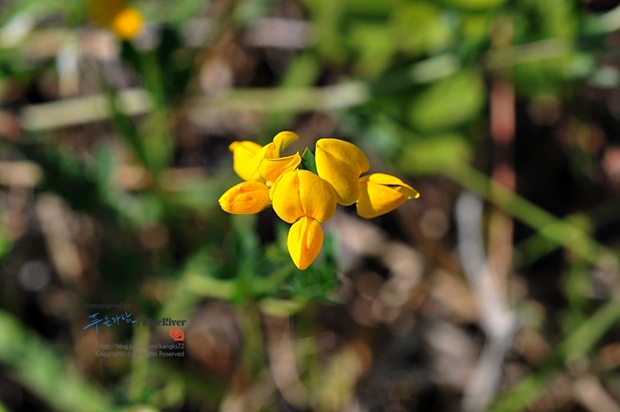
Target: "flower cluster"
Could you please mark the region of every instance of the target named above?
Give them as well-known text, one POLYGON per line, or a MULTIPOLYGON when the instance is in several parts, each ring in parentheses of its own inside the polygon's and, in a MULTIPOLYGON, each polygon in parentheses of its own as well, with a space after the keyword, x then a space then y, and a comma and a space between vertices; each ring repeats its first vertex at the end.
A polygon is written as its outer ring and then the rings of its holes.
POLYGON ((313 164, 307 167, 305 151, 303 156, 298 153, 288 156, 282 156, 282 150, 299 137, 293 132, 285 131, 276 135, 272 142, 262 147, 253 141, 234 142, 229 147, 233 154, 233 169, 244 181, 227 190, 219 199, 219 204, 225 212, 236 214, 250 214, 257 213, 271 205, 278 216, 286 222, 292 224, 287 239, 287 246, 293 262, 299 269, 304 270, 312 263, 321 250, 324 236, 321 224, 327 221, 334 215, 337 204, 348 206, 355 203, 359 216, 369 219, 387 213, 402 205, 406 200, 419 197, 419 193, 413 188, 394 176, 378 173, 362 176, 369 168, 369 161, 363 152, 351 143, 336 138, 322 138, 317 141, 313 164))

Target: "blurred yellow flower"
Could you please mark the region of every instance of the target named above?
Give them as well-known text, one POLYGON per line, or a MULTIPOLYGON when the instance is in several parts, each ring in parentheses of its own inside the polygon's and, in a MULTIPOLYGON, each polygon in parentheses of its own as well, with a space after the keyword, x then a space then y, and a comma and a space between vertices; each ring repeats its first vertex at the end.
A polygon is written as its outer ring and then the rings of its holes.
POLYGON ((87 7, 87 11, 90 21, 98 26, 107 27, 115 33, 120 39, 131 39, 138 35, 144 25, 144 20, 142 14, 137 8, 129 6, 127 0, 89 0, 87 7))
POLYGON ((370 167, 367 157, 356 145, 339 139, 325 138, 317 140, 314 162, 317 173, 305 169, 312 168, 312 155, 308 158, 304 155, 304 165, 300 154, 282 157, 282 150, 299 137, 294 132, 282 132, 275 136, 272 142, 262 147, 253 141, 234 142, 229 147, 233 154, 233 169, 244 181, 225 192, 218 201, 222 209, 230 213, 243 214, 257 213, 270 205, 281 219, 291 224, 287 239, 287 247, 294 264, 303 271, 316 259, 323 245, 324 235, 321 225, 334 215, 337 204, 350 205, 355 203, 359 215, 364 218, 372 218, 389 212, 403 204, 407 199, 420 197, 417 191, 397 177, 381 173, 376 173, 361 177, 370 167))
POLYGON ((111 23, 111 29, 116 35, 122 39, 132 39, 142 30, 144 23, 142 14, 137 8, 132 7, 125 8, 116 15, 111 23))

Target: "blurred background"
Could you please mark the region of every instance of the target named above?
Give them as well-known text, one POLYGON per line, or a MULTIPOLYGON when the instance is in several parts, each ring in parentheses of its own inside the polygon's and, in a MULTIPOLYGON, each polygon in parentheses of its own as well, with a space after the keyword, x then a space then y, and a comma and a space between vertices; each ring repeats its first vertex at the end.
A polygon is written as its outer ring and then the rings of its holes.
POLYGON ((620 198, 620 8, 615 0, 147 0, 128 3, 122 0, 3 0, 0 11, 0 411, 620 411, 620 198), (368 154, 373 170, 397 175, 420 191, 421 197, 380 218, 365 221, 343 206, 327 224, 323 253, 307 271, 297 271, 286 251, 287 226, 270 209, 251 216, 228 215, 218 207, 218 196, 240 180, 233 172, 229 143, 244 139, 266 144, 281 130, 293 130, 301 137, 286 153, 313 146, 320 136, 351 140, 368 154), (171 343, 168 326, 136 326, 146 318, 185 320, 183 357, 148 356, 124 349, 171 343), (109 323, 92 324, 95 314, 109 323))

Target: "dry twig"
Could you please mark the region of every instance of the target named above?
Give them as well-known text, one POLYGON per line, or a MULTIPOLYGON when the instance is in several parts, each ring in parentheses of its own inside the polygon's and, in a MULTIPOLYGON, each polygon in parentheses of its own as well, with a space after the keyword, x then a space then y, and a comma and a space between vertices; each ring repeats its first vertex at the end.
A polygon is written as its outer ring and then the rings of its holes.
POLYGON ((517 327, 514 315, 508 307, 497 284, 496 279, 489 266, 485 257, 481 229, 481 225, 483 205, 481 199, 469 192, 464 192, 459 198, 456 205, 456 219, 458 227, 458 252, 467 278, 478 300, 481 311, 481 317, 482 327, 488 338, 472 377, 466 388, 463 403, 463 409, 468 412, 482 411, 487 408, 497 388, 504 355, 511 345, 517 327))

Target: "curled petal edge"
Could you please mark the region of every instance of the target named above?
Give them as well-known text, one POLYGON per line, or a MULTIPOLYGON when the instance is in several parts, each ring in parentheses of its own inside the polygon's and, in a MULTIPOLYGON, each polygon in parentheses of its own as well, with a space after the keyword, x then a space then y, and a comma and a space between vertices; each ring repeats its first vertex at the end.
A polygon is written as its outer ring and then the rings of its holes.
POLYGON ((288 171, 295 169, 302 161, 299 151, 293 155, 289 156, 271 159, 263 159, 260 164, 259 169, 259 174, 270 184, 276 181, 279 176, 288 171))
POLYGON ((378 173, 361 178, 359 182, 360 194, 356 204, 356 208, 358 215, 364 218, 369 219, 391 212, 403 204, 410 199, 420 197, 419 192, 399 179, 390 175, 378 173))

